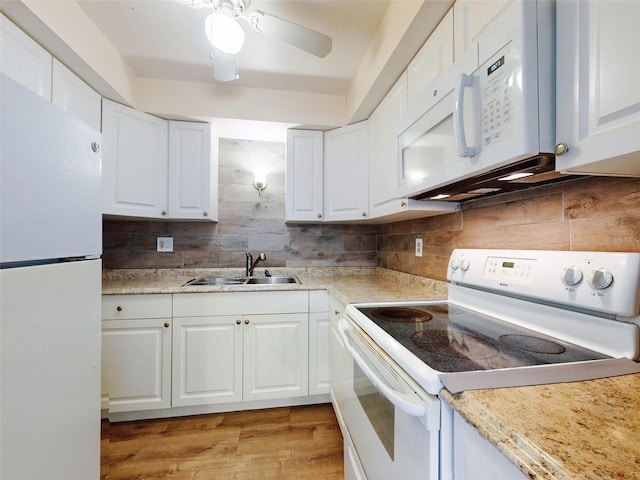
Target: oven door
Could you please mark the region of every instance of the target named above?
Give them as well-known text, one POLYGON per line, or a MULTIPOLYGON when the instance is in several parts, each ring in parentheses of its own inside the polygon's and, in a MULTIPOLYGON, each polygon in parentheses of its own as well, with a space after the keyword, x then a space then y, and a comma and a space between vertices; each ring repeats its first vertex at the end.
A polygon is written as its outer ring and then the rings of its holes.
POLYGON ((346 387, 340 407, 349 436, 368 480, 406 479, 437 480, 439 472, 439 439, 440 407, 439 399, 426 393, 390 358, 354 323, 348 319, 341 319, 338 326, 340 335, 345 347, 345 367, 346 387))

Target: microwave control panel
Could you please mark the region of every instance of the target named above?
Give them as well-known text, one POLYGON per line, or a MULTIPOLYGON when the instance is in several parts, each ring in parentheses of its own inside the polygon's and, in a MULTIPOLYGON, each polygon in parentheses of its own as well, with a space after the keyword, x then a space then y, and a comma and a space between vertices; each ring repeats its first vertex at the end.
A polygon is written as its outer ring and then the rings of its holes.
POLYGON ((483 143, 485 147, 498 141, 510 133, 512 120, 512 92, 514 88, 514 75, 512 62, 508 50, 504 49, 481 67, 478 73, 480 77, 480 90, 482 101, 482 133, 483 143))

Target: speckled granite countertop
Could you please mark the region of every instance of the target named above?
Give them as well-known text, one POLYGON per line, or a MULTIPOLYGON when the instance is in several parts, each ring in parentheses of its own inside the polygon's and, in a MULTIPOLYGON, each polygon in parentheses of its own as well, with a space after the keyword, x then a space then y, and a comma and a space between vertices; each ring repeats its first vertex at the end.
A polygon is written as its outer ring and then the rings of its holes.
MULTIPOLYGON (((586 480, 629 479, 640 480, 640 374, 583 382, 487 390, 468 391, 454 395, 444 389, 440 395, 473 426, 531 479, 586 480)), ((301 285, 243 286, 211 286, 181 287, 186 281, 203 275, 242 276, 243 272, 231 269, 157 270, 116 270, 103 272, 103 294, 182 293, 234 291, 305 290, 327 290, 344 304, 370 301, 421 300, 447 297, 447 283, 379 268, 333 267, 329 268, 269 269, 273 275, 298 275, 301 285)))
POLYGON ((270 273, 275 276, 295 275, 300 279, 301 284, 255 285, 194 286, 182 287, 185 282, 203 276, 215 276, 240 277, 244 275, 242 271, 234 269, 175 269, 141 270, 133 269, 103 271, 102 295, 128 294, 179 293, 287 290, 327 290, 344 304, 359 302, 380 301, 423 300, 429 298, 447 298, 447 283, 422 277, 374 267, 318 267, 316 268, 269 268, 270 273))
POLYGON ((440 394, 473 426, 531 479, 585 480, 640 479, 640 374, 581 382, 489 390, 469 391, 454 395, 445 390, 440 394))

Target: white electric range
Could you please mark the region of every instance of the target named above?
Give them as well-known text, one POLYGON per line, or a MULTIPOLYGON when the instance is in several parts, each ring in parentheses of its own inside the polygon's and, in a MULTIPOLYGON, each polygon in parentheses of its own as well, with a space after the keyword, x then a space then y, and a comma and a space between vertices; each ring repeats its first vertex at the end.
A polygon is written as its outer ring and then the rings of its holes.
POLYGON ((639 372, 640 340, 640 253, 620 253, 458 249, 453 252, 448 265, 449 295, 445 301, 383 302, 348 305, 334 332, 344 348, 344 377, 331 392, 355 453, 354 464, 360 465, 369 480, 390 478, 444 480, 453 475, 442 466, 450 463, 443 439, 450 435, 440 416, 445 413, 437 394, 444 386, 453 393, 469 389, 495 388, 585 380, 639 372))

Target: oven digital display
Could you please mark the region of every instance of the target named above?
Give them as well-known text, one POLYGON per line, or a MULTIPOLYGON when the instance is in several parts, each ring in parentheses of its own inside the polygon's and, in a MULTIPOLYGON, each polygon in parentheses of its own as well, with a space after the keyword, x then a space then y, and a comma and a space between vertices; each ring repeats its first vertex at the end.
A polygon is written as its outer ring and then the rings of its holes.
POLYGON ((505 57, 503 56, 496 61, 487 68, 487 76, 491 75, 491 74, 497 70, 505 64, 505 57))
POLYGON ((502 263, 502 267, 505 268, 514 268, 515 264, 515 262, 511 261, 505 261, 502 263))

